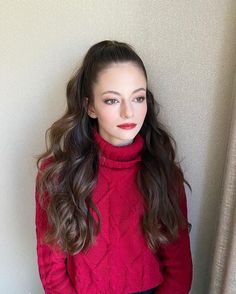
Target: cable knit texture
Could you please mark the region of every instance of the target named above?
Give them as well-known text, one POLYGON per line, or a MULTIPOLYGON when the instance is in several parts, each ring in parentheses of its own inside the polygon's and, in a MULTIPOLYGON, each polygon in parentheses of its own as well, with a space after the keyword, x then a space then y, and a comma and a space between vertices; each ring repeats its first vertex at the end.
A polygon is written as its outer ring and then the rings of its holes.
MULTIPOLYGON (((141 153, 144 143, 143 138, 139 133, 131 144, 124 146, 113 146, 101 137, 95 129, 95 138, 100 148, 99 171, 97 184, 93 192, 93 200, 101 215, 101 231, 97 237, 94 245, 85 253, 80 253, 73 255, 66 255, 60 250, 54 251, 47 245, 42 244, 41 239, 47 227, 47 217, 45 211, 39 206, 37 186, 36 184, 36 226, 38 265, 40 277, 46 294, 124 294, 144 291, 159 286, 155 293, 162 294, 188 294, 190 289, 192 280, 192 264, 189 235, 188 231, 180 231, 179 239, 173 243, 163 246, 158 254, 153 254, 148 246, 140 225, 140 221, 144 211, 145 204, 136 182, 137 173, 141 166, 141 153)), ((187 218, 187 206, 184 186, 180 184, 180 203, 183 213, 187 218)), ((47 160, 41 164, 41 170, 51 161, 47 160)), ((92 215, 97 219, 96 214, 91 210, 92 215)))

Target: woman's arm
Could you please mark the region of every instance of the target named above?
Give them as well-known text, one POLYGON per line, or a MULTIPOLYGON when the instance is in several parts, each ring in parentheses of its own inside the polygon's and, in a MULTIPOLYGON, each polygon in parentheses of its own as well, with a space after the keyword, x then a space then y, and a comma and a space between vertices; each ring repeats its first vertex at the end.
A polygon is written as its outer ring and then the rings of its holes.
POLYGON ((42 209, 39 203, 39 194, 37 188, 38 175, 37 174, 35 194, 36 208, 36 214, 35 218, 36 228, 37 250, 38 267, 41 281, 46 294, 76 294, 76 292, 72 285, 66 269, 66 258, 65 254, 61 251, 55 251, 51 249, 48 245, 42 243, 42 239, 43 235, 48 227, 47 216, 46 211, 42 209))
MULTIPOLYGON (((163 268, 164 280, 156 292, 156 294, 188 294, 191 288, 193 271, 189 233, 188 229, 180 230, 179 238, 175 242, 161 246, 160 255, 162 263, 163 268)), ((179 192, 180 198, 180 207, 182 211, 184 216, 188 219, 187 207, 187 203, 184 185, 181 183, 179 192)))

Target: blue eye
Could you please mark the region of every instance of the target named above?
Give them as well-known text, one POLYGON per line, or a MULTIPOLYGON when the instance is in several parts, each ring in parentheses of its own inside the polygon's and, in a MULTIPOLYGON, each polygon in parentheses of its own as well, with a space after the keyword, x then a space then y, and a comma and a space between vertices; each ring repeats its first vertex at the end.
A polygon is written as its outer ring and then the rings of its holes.
POLYGON ((115 99, 107 99, 103 101, 105 102, 105 103, 109 105, 115 104, 119 102, 115 99))
POLYGON ((135 98, 137 102, 141 103, 142 102, 145 100, 145 97, 142 96, 140 97, 135 98))

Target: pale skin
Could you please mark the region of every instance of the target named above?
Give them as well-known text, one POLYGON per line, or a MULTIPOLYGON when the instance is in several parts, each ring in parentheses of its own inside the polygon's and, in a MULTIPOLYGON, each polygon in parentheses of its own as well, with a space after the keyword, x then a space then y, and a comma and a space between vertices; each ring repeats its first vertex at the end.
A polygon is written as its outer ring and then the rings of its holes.
POLYGON ((116 63, 112 64, 106 69, 99 73, 98 79, 93 89, 94 101, 93 105, 89 105, 88 110, 88 115, 93 118, 98 120, 98 127, 99 133, 106 141, 115 146, 121 146, 131 144, 141 128, 143 124, 147 111, 146 92, 147 84, 145 76, 141 69, 131 62, 124 62, 120 63, 116 63), (132 129, 121 129, 118 125, 125 123, 133 123, 137 125, 132 129))

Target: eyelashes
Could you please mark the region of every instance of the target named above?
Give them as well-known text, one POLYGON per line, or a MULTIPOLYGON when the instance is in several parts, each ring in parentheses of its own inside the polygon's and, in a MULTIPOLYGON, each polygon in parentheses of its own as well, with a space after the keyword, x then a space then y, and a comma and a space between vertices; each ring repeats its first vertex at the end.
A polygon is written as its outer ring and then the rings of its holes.
MULTIPOLYGON (((108 98, 110 99, 105 99, 104 102, 106 104, 111 105, 119 103, 119 100, 118 100, 114 98, 108 98)), ((134 99, 135 100, 137 101, 135 102, 142 103, 146 98, 144 96, 141 96, 134 99)))
POLYGON ((145 99, 145 97, 143 96, 141 96, 134 99, 138 99, 137 103, 138 102, 140 102, 140 103, 144 101, 145 99))
POLYGON ((119 102, 117 99, 107 99, 103 101, 105 102, 104 103, 109 105, 116 104, 119 102))

